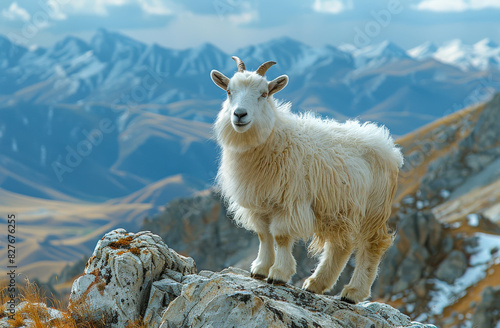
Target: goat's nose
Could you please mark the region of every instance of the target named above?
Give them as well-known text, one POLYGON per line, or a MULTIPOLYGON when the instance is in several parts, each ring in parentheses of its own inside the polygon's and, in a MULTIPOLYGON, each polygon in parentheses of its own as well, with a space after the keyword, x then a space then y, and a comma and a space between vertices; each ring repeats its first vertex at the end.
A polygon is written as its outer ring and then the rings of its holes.
POLYGON ((243 117, 247 115, 247 111, 245 109, 241 108, 237 108, 234 112, 234 114, 238 119, 239 122, 243 117))

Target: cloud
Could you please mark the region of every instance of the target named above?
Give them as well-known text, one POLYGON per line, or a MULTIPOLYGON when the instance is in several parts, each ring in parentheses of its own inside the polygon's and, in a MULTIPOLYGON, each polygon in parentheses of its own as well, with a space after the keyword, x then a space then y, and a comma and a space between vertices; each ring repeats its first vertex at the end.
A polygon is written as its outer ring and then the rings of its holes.
POLYGON ((161 15, 161 16, 174 14, 171 7, 166 5, 159 0, 139 0, 139 4, 142 10, 146 13, 152 15, 161 15))
POLYGON ((313 6, 314 11, 322 13, 335 14, 348 10, 353 9, 353 4, 352 0, 343 1, 339 0, 315 0, 313 6))
POLYGON ((254 11, 251 11, 239 14, 231 14, 227 16, 228 20, 233 24, 238 25, 242 24, 246 24, 257 21, 258 17, 259 16, 257 10, 252 10, 254 11))
POLYGON ((424 11, 445 12, 461 12, 469 10, 480 10, 490 8, 500 8, 500 1, 496 0, 424 0, 419 3, 413 6, 415 9, 424 11))
POLYGON ((109 16, 109 9, 131 5, 137 5, 143 13, 150 15, 161 16, 171 15, 174 11, 175 6, 172 1, 150 0, 81 0, 79 1, 72 1, 64 6, 65 11, 72 14, 92 14, 102 16, 109 16))
POLYGON ((31 19, 31 16, 26 9, 23 8, 18 5, 17 2, 12 2, 10 6, 6 9, 2 9, 2 16, 12 21, 18 20, 27 21, 31 19))

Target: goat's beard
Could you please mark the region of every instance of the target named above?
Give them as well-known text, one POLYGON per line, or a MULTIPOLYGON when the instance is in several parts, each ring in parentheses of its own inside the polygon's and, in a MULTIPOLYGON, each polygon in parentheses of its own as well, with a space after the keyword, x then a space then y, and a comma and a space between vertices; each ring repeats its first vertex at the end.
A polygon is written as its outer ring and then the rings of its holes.
POLYGON ((220 115, 215 123, 214 128, 216 138, 220 145, 236 152, 244 152, 253 148, 257 147, 265 142, 271 134, 274 128, 275 119, 268 117, 262 117, 262 119, 253 121, 249 129, 244 132, 237 132, 232 125, 231 120, 224 115, 220 115))

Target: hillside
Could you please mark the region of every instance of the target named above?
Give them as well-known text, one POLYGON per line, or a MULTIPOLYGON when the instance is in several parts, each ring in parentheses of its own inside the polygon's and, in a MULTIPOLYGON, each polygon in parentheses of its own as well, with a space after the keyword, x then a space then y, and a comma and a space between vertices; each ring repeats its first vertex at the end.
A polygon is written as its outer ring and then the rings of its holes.
MULTIPOLYGON (((21 272, 32 279, 36 278, 42 281, 47 281, 52 275, 60 272, 66 265, 91 254, 95 244, 106 231, 120 227, 126 227, 130 229, 138 229, 146 216, 150 216, 161 211, 163 207, 155 204, 164 204, 169 200, 175 197, 188 196, 203 187, 179 175, 161 180, 125 197, 112 199, 105 202, 86 202, 74 200, 51 200, 27 196, 0 189, 0 213, 12 213, 16 215, 19 227, 16 232, 16 248, 21 249, 16 258, 20 264, 21 272)), ((0 244, 1 249, 7 249, 7 239, 1 239, 0 244)), ((2 215, 0 219, 0 224, 7 225, 7 217, 2 215)), ((7 253, 2 253, 0 257, 0 261, 7 262, 7 253)))

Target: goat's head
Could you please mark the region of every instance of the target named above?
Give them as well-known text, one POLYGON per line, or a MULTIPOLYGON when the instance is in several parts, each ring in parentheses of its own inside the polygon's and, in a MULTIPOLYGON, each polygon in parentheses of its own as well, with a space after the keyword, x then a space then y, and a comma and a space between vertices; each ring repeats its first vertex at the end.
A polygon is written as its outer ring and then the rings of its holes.
MULTIPOLYGON (((280 76, 269 83, 265 77, 265 72, 276 62, 270 61, 263 64, 254 72, 247 71, 243 62, 237 57, 232 57, 237 63, 238 70, 231 79, 216 70, 212 70, 211 77, 215 84, 227 92, 227 98, 219 115, 217 124, 223 125, 227 128, 231 126, 232 130, 240 134, 244 134, 248 131, 254 130, 252 134, 259 135, 258 139, 267 138, 270 134, 275 121, 275 110, 274 101, 271 96, 285 87, 288 82, 288 77, 285 75, 280 76)), ((260 143, 255 140, 251 143, 260 143)))

